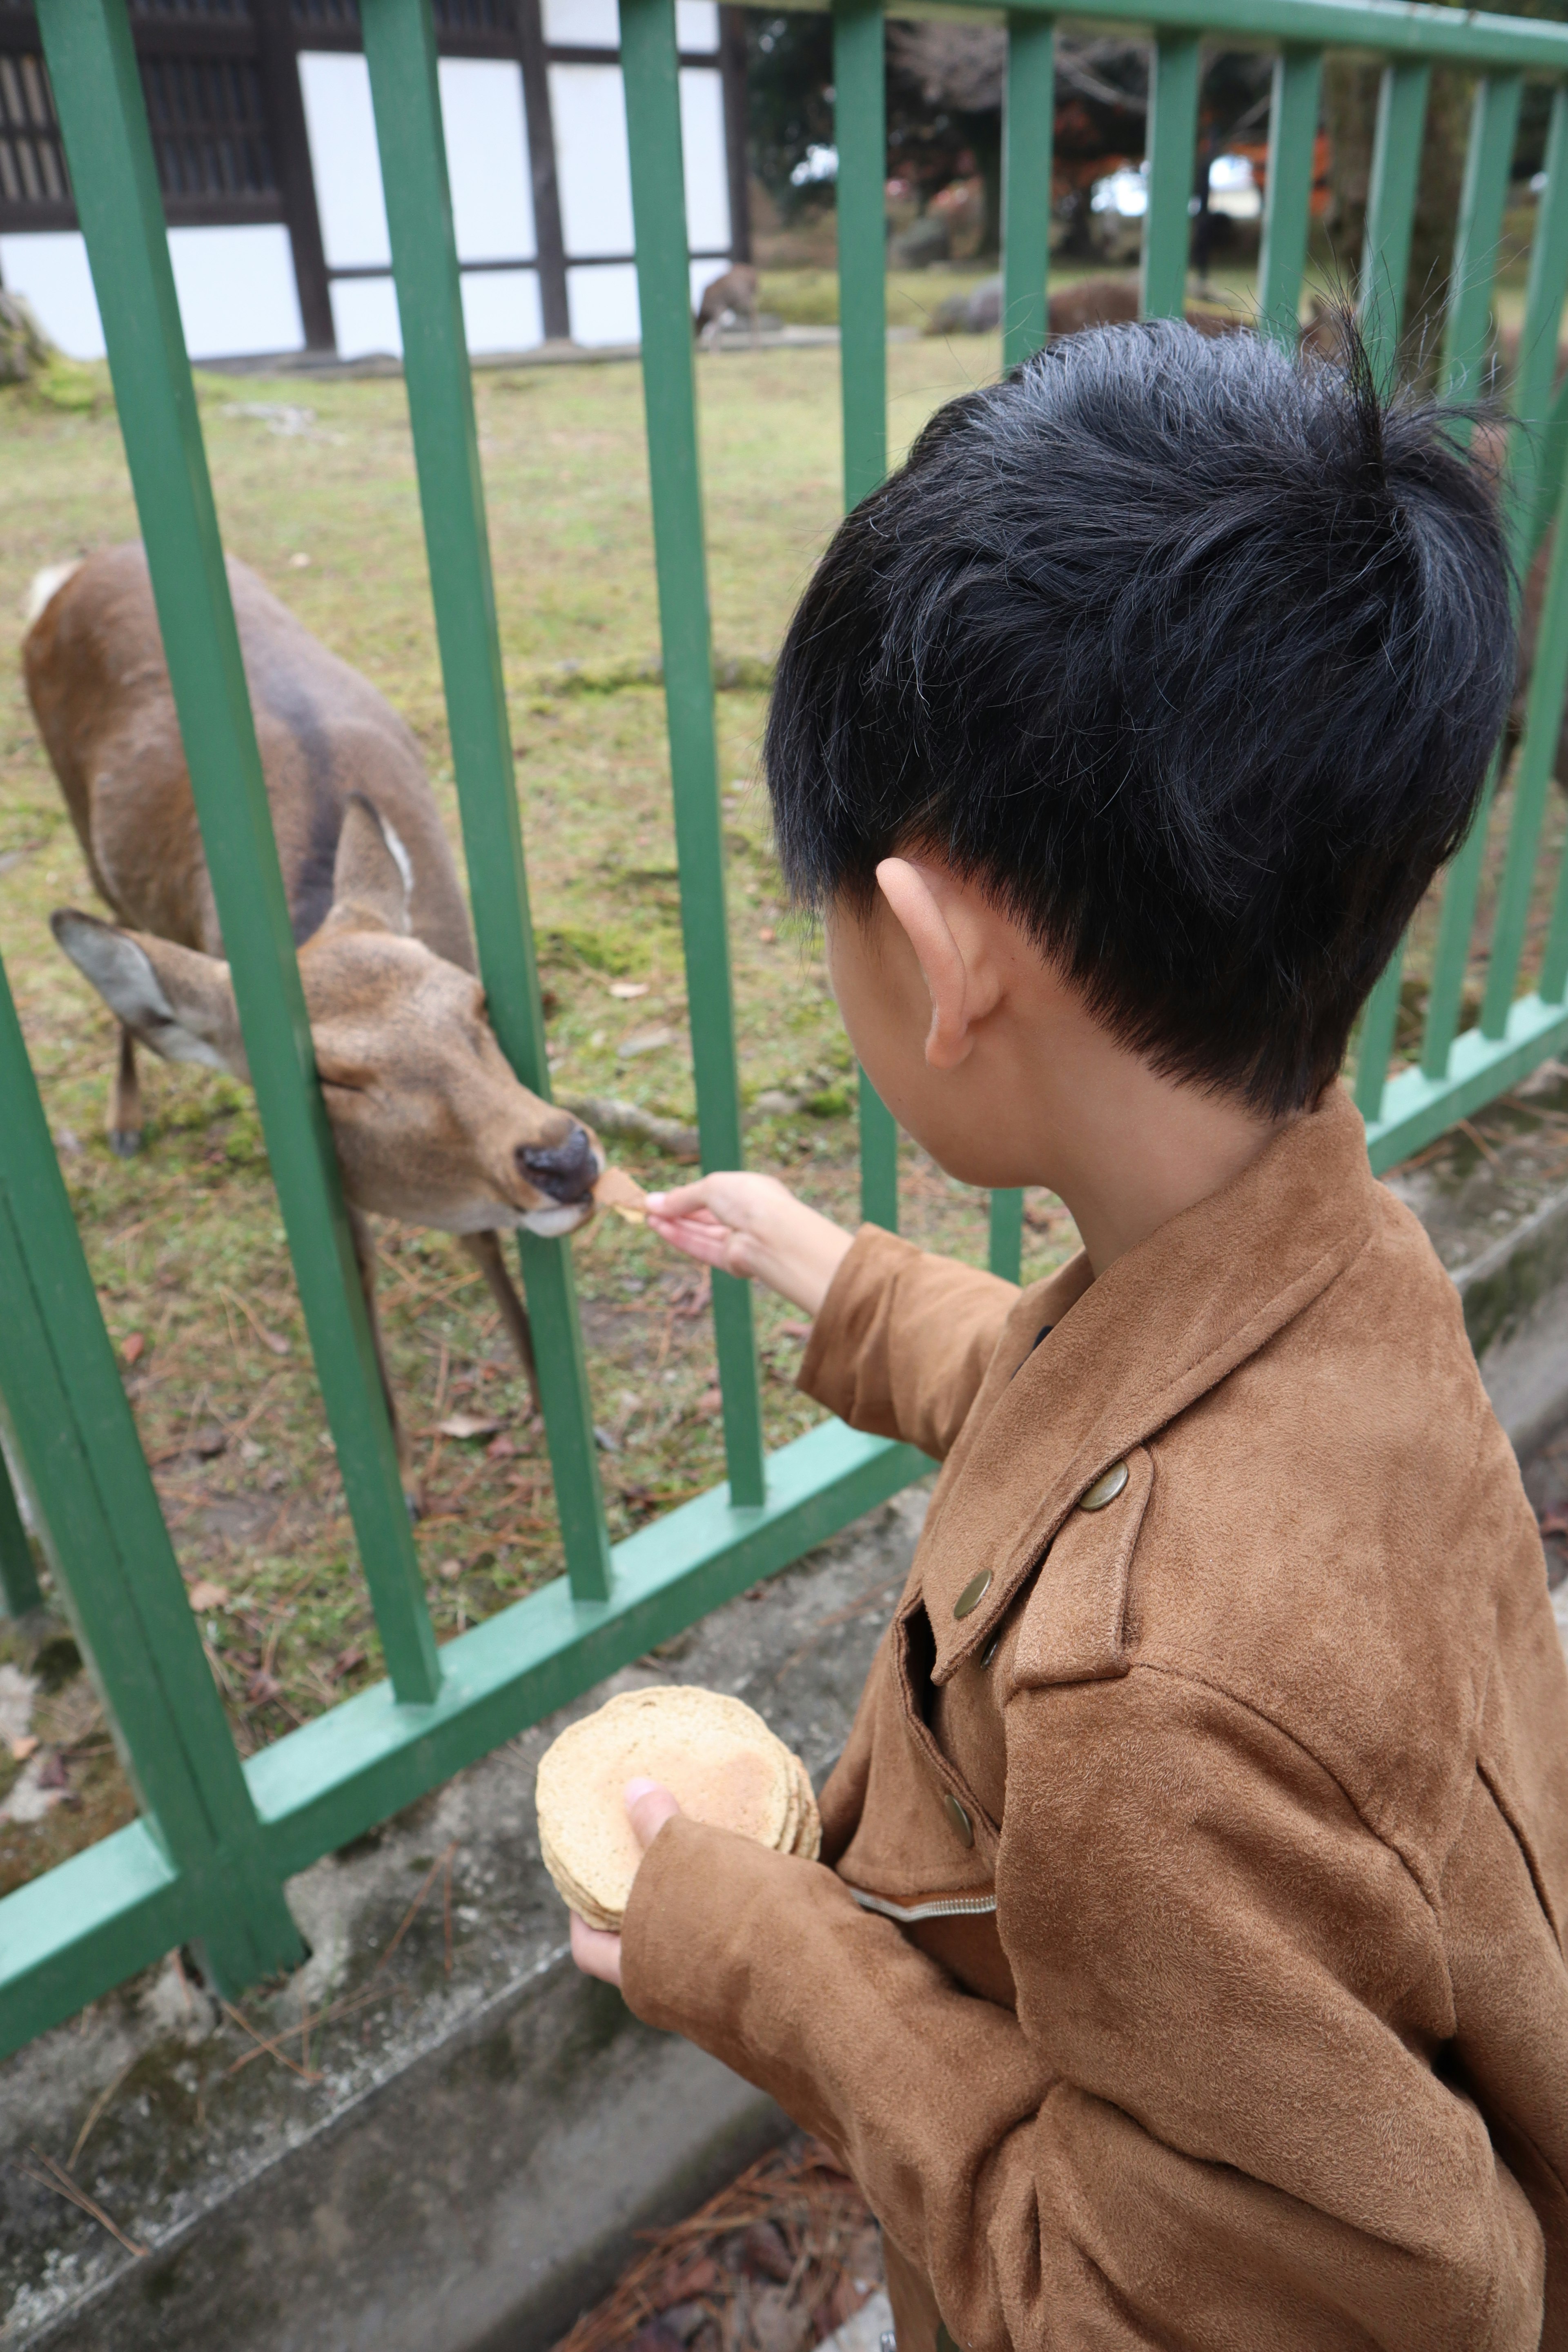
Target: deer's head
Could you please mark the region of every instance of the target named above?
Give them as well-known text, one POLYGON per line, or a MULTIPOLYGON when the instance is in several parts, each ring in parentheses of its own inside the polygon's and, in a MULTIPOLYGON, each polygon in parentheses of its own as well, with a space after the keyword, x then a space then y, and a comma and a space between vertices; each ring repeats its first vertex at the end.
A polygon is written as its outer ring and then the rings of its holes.
MULTIPOLYGON (((500 1050, 478 980, 409 935, 407 861, 366 800, 350 799, 338 846, 331 911, 299 955, 315 1058, 348 1197, 359 1208, 458 1234, 521 1224, 545 1236, 568 1233, 592 1213, 591 1188, 605 1161, 589 1130, 521 1086, 500 1050)), ((249 1081, 229 967, 224 961, 68 909, 51 918, 55 938, 133 1035, 165 1058, 203 1063, 249 1081)))

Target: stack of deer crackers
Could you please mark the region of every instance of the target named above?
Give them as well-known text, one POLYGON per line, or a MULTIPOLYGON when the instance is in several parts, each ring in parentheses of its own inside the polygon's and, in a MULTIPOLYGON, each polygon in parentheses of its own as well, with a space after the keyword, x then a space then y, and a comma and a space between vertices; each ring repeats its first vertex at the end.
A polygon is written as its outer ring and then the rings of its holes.
POLYGON ((816 1861, 821 1849, 821 1821, 806 1769, 751 1707, 732 1697, 694 1686, 659 1686, 620 1695, 561 1734, 541 1759, 535 1788, 542 1857, 563 1900, 591 1927, 618 1933, 642 1853, 626 1810, 624 1790, 631 1779, 650 1779, 668 1789, 689 1817, 753 1839, 776 1852, 816 1861))

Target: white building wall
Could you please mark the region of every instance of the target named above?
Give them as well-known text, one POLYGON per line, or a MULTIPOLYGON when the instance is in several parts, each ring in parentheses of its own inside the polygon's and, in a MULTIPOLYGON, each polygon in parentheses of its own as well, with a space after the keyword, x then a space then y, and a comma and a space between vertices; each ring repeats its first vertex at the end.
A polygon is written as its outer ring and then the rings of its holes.
MULTIPOLYGON (((530 349, 543 339, 536 257, 531 176, 520 67, 510 60, 439 59, 438 73, 468 345, 474 355, 530 349)), ((572 337, 590 348, 637 342, 639 330, 624 94, 618 62, 551 66, 548 77, 566 260, 572 337)), ((360 53, 303 52, 300 58, 300 83, 327 268, 366 274, 332 278, 330 296, 341 356, 402 352, 367 63, 360 53)), ((173 229, 169 239, 186 345, 194 360, 298 352, 304 341, 287 230, 280 225, 173 229)), ((677 0, 678 37, 682 52, 714 54, 714 67, 683 66, 679 81, 689 244, 697 253, 726 252, 731 236, 717 0, 677 0)), ((0 236, 0 280, 29 299, 47 334, 73 357, 102 357, 103 336, 82 238, 74 231, 0 236)), ((617 0, 543 0, 545 38, 552 45, 616 49, 619 37, 617 0)), ((692 263, 692 300, 728 263, 711 259, 692 263)))

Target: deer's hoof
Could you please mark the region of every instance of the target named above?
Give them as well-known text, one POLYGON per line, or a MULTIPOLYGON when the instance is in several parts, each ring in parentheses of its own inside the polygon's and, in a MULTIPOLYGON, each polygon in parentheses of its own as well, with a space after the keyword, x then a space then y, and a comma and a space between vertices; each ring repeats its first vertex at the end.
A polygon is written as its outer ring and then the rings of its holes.
POLYGON ((110 1130, 109 1138, 110 1148, 115 1156, 123 1159, 133 1157, 140 1151, 142 1142, 142 1131, 139 1129, 115 1129, 110 1130))

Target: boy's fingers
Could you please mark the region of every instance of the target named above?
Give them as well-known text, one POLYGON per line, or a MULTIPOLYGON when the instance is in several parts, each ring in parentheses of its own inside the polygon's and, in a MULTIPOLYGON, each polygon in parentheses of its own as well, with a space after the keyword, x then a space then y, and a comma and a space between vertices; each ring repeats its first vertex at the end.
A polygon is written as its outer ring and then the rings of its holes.
POLYGON ((621 1981, 621 1940, 618 1935, 592 1928, 577 1914, 572 1913, 570 1921, 572 1955, 575 1964, 583 1973, 619 1988, 621 1981))
POLYGON ((624 1795, 627 1811, 640 1845, 646 1851, 667 1822, 680 1813, 680 1805, 668 1789, 651 1780, 639 1778, 629 1780, 626 1785, 624 1795))

